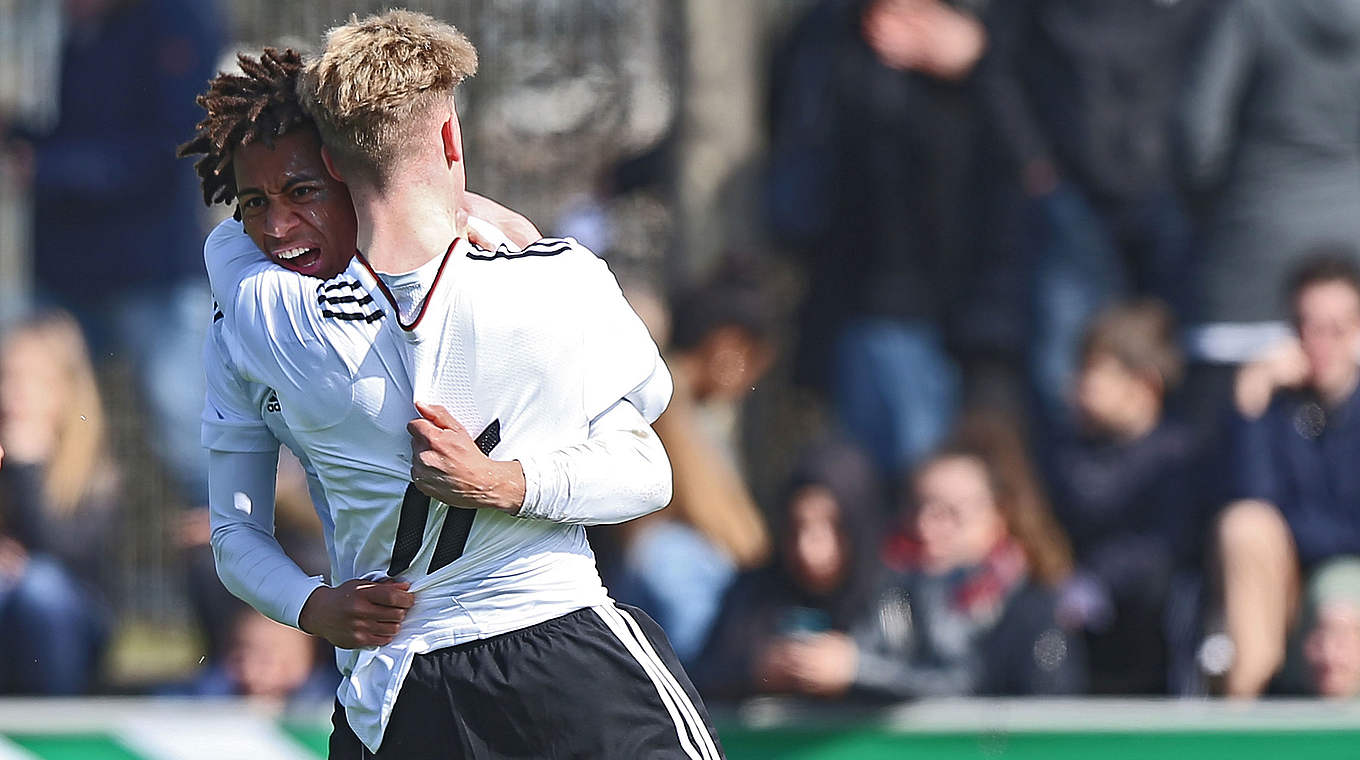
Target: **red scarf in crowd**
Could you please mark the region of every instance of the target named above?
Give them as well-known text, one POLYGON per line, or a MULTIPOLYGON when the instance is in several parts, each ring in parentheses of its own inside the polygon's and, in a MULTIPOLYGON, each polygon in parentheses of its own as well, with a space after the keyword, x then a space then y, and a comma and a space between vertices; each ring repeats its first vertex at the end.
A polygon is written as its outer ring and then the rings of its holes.
MULTIPOLYGON (((952 596, 952 608, 975 620, 992 620, 999 615, 1006 601, 1028 576, 1028 562, 1023 549, 1013 538, 1007 537, 997 544, 979 565, 954 571, 960 577, 952 596)), ((891 536, 884 545, 884 559, 888 566, 897 572, 906 573, 923 572, 920 543, 904 530, 891 536)))

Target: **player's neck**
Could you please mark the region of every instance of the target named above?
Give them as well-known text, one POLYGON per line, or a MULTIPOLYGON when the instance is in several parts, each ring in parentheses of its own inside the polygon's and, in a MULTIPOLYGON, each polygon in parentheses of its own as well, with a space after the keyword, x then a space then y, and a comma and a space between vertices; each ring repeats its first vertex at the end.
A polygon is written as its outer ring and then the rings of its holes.
POLYGON ((400 274, 413 271, 446 252, 454 238, 465 235, 467 216, 456 201, 450 204, 448 193, 439 192, 407 192, 394 189, 381 196, 355 197, 358 220, 358 246, 374 269, 384 274, 400 274))

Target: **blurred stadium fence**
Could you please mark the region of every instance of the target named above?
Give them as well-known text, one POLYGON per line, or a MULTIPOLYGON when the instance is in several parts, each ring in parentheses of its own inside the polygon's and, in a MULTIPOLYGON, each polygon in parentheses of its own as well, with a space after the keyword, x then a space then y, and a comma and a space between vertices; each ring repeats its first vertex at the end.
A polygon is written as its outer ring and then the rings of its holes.
MULTIPOLYGON (((1360 756, 1360 706, 1352 703, 1280 702, 1255 705, 1180 701, 1086 700, 945 700, 871 712, 807 710, 776 701, 758 701, 731 713, 715 712, 730 760, 884 760, 909 757, 949 760, 1142 760, 1149 758, 1209 760, 1352 760, 1360 756)), ((312 760, 324 756, 329 726, 329 706, 282 714, 242 702, 135 699, 0 701, 0 760, 312 760)))

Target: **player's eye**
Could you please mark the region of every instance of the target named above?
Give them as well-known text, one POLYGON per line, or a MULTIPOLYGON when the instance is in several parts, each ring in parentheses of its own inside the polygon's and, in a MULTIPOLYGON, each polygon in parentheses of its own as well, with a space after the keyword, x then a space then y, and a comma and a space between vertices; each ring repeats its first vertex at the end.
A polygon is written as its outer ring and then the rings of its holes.
POLYGON ((248 212, 261 210, 265 205, 265 199, 260 196, 250 196, 240 201, 240 205, 244 212, 248 212))
POLYGON ((317 192, 317 188, 309 186, 301 186, 293 189, 292 194, 295 200, 304 200, 310 198, 317 192))

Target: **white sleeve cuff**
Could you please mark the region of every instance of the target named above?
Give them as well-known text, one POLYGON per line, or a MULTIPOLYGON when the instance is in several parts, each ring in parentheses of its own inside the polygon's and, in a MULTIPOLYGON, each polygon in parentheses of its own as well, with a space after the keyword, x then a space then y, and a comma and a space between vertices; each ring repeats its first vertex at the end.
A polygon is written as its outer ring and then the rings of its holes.
POLYGON ((550 455, 540 462, 540 457, 524 457, 519 459, 525 480, 525 494, 524 501, 516 516, 525 519, 551 520, 560 510, 561 494, 568 491, 558 468, 554 466, 550 455))
POLYGON ((286 600, 280 614, 283 619, 279 621, 292 627, 300 629, 299 620, 302 609, 309 598, 316 589, 325 585, 324 579, 320 576, 311 576, 304 579, 298 579, 280 594, 280 598, 286 600))

